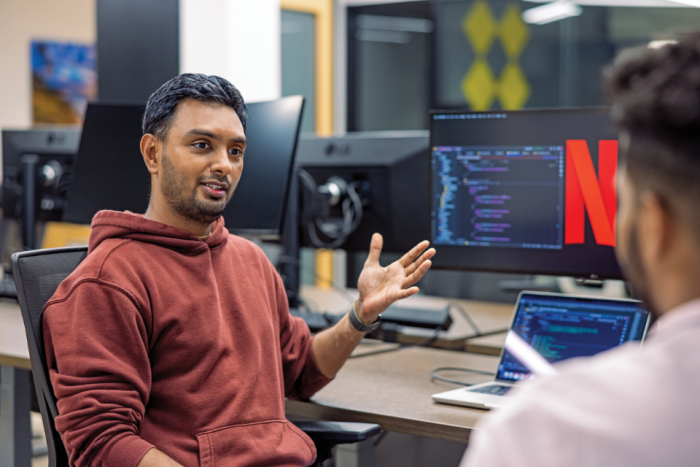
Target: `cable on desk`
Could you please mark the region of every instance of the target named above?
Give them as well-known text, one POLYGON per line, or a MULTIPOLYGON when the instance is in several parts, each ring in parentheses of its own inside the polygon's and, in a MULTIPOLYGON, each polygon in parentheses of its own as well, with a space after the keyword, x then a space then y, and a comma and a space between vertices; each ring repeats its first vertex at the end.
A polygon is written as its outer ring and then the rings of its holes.
POLYGON ((447 304, 448 311, 453 308, 456 308, 458 311, 465 319, 469 325, 475 333, 474 337, 478 337, 483 335, 482 331, 478 327, 468 313, 459 303, 452 301, 447 304))
POLYGON ((472 373, 482 375, 490 376, 494 376, 496 373, 479 370, 465 368, 453 367, 440 367, 435 369, 430 372, 431 382, 436 380, 453 384, 464 386, 471 386, 477 383, 466 383, 448 378, 438 375, 437 372, 444 371, 459 371, 472 373))
MULTIPOLYGON (((427 339, 423 342, 418 344, 410 345, 403 348, 410 347, 428 347, 436 341, 439 337, 441 332, 446 330, 444 326, 445 325, 443 325, 436 328, 433 335, 427 339)), ((448 310, 449 312, 449 307, 448 310)))

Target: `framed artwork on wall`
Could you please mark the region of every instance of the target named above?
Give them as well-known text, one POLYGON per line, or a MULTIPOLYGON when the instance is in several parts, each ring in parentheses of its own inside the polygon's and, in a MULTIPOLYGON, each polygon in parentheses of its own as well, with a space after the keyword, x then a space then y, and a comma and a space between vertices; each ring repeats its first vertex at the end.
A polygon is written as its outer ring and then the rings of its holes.
POLYGON ((33 124, 81 124, 88 100, 96 98, 97 92, 95 49, 94 45, 48 41, 31 41, 32 108, 33 124))

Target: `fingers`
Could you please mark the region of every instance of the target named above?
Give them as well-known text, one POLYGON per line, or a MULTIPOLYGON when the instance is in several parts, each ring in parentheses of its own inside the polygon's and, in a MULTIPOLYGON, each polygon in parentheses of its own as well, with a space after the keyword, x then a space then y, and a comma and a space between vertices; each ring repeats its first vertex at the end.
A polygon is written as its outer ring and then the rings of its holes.
POLYGON ((408 266, 429 246, 429 242, 427 240, 421 242, 413 248, 400 259, 398 261, 404 268, 408 266))
POLYGON ((423 253, 419 259, 415 261, 405 268, 405 274, 408 276, 418 269, 425 261, 430 259, 436 254, 436 250, 432 248, 423 253))
POLYGON ((402 289, 408 287, 414 284, 420 280, 425 274, 433 263, 429 260, 427 260, 421 264, 420 267, 411 274, 406 277, 402 285, 402 289))
POLYGON ((371 240, 370 248, 368 257, 365 264, 378 264, 383 244, 383 239, 380 233, 374 233, 371 240))
POLYGON ((418 287, 409 287, 411 288, 401 290, 396 292, 394 296, 393 302, 409 297, 418 293, 419 289, 418 287))

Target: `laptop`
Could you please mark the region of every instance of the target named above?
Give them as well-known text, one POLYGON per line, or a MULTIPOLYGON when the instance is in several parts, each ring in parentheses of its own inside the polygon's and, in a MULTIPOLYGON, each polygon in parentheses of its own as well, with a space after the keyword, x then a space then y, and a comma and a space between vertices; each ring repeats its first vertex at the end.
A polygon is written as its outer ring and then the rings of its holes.
MULTIPOLYGON (((651 315, 636 300, 578 296, 532 292, 522 292, 518 298, 513 319, 509 331, 533 348, 550 364, 571 358, 591 356, 629 342, 636 342, 639 346, 646 335, 651 315)), ((435 402, 487 409, 504 406, 507 402, 507 393, 517 381, 532 378, 534 374, 505 347, 501 354, 494 381, 434 394, 432 398, 435 402)))

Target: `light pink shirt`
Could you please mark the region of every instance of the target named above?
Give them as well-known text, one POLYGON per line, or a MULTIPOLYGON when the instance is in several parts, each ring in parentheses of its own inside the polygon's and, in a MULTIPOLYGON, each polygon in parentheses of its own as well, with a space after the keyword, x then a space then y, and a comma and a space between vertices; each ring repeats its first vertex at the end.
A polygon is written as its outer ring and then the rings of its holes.
POLYGON ((539 467, 594 466, 619 467, 700 466, 700 298, 677 308, 662 316, 653 328, 643 347, 624 346, 586 359, 574 359, 558 365, 559 374, 521 383, 512 390, 512 399, 508 405, 483 417, 472 436, 466 453, 460 467, 539 467))

